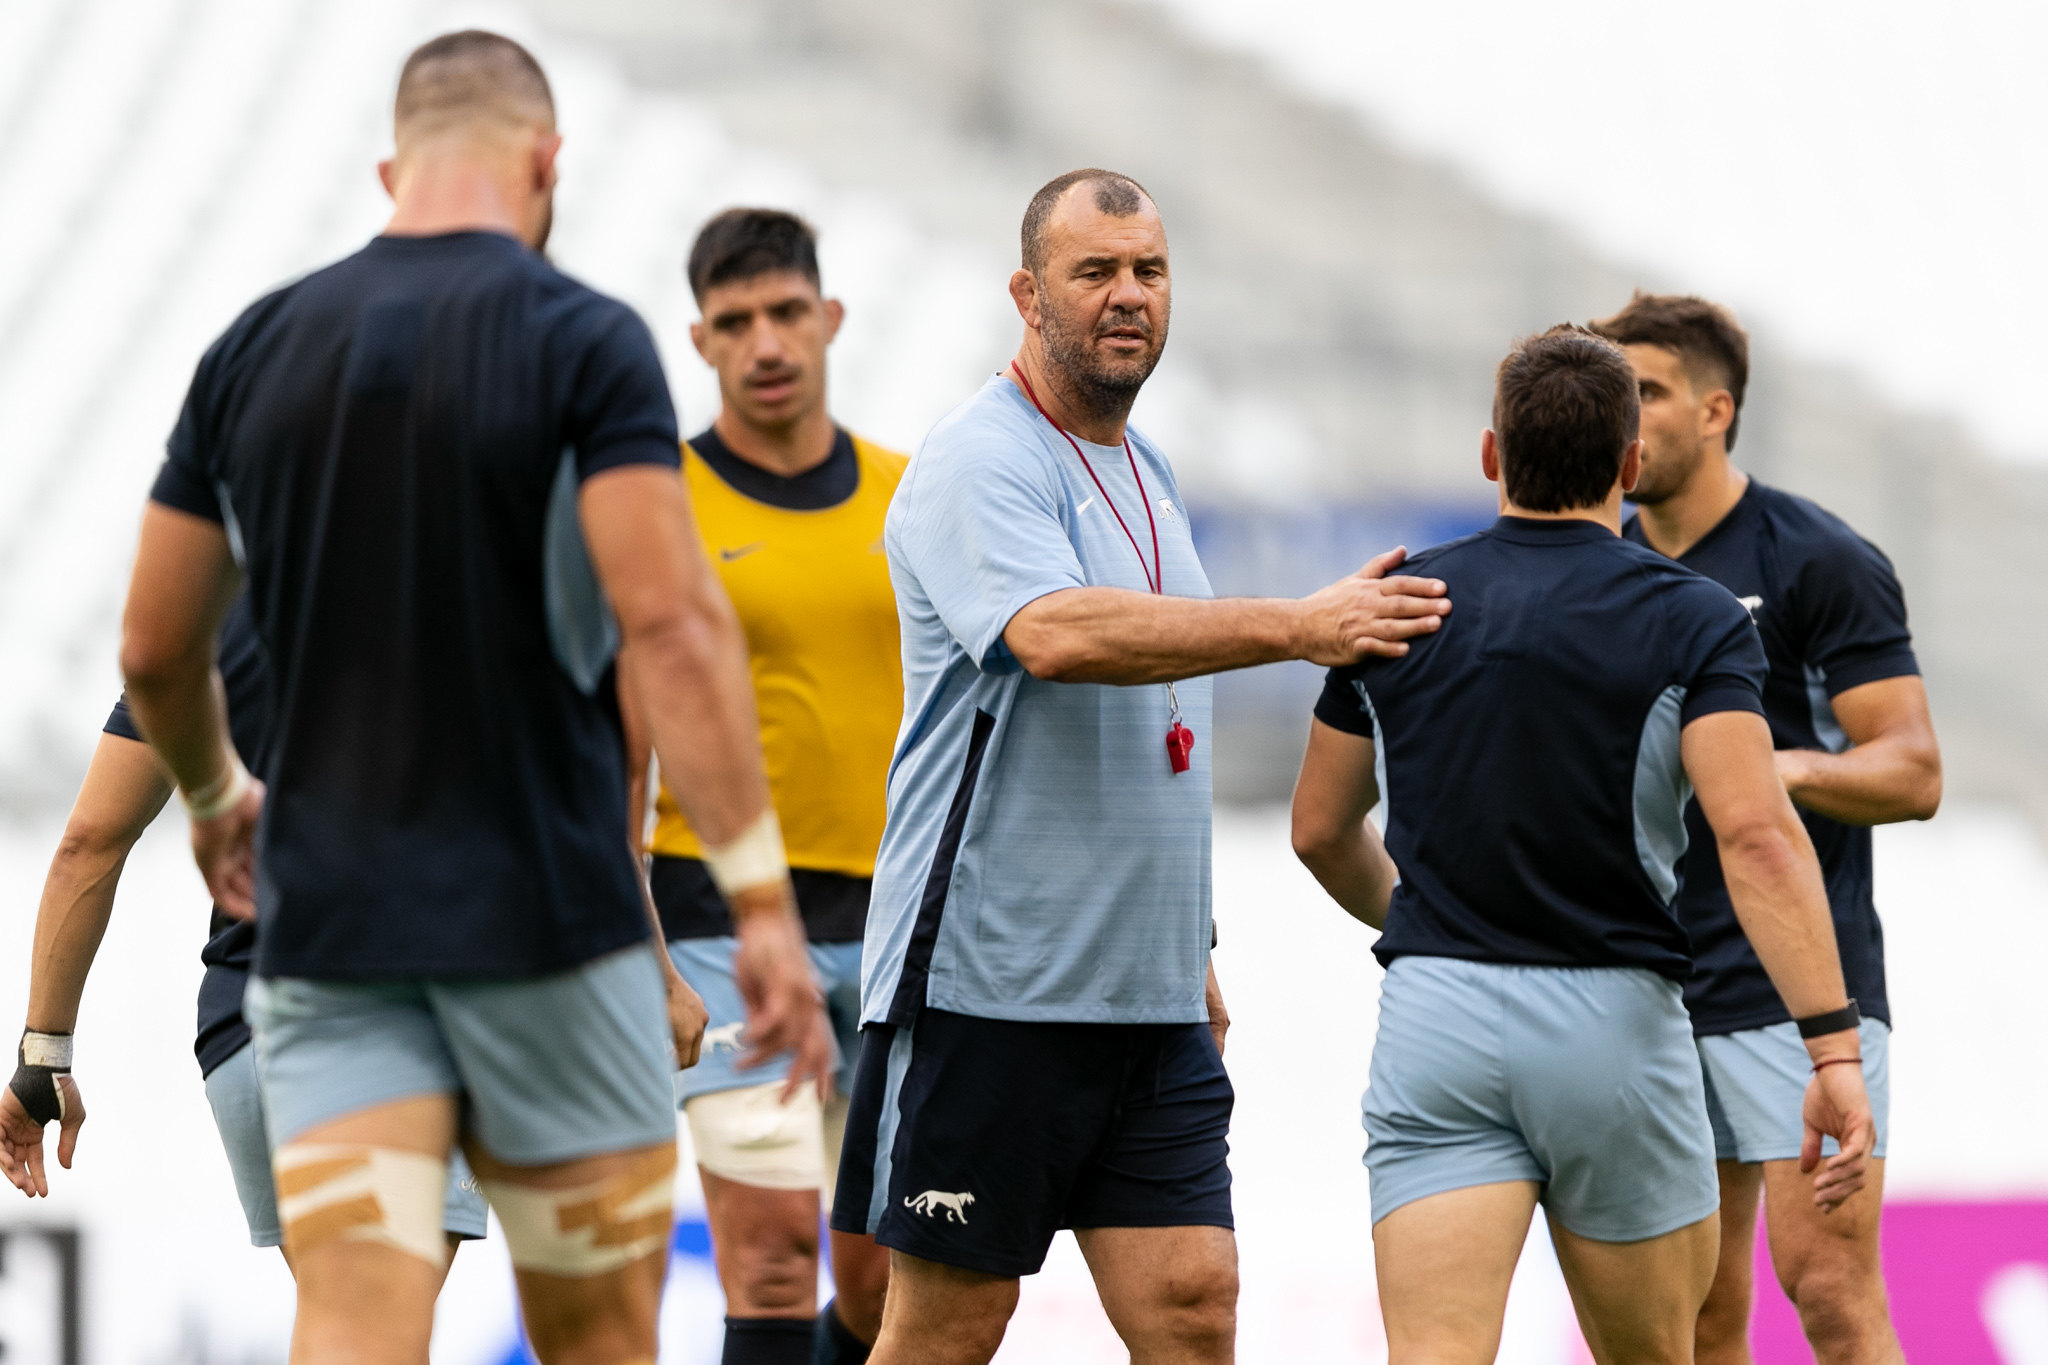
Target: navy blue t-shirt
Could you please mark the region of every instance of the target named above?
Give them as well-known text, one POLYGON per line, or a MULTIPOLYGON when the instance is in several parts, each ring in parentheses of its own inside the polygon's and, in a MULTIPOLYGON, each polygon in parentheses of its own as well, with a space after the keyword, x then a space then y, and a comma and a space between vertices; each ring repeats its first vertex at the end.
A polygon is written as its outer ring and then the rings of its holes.
MULTIPOLYGON (((1830 703, 1843 690, 1889 677, 1918 675, 1902 590, 1888 558, 1836 517, 1809 501, 1752 480, 1735 507, 1676 562, 1717 581, 1739 597, 1755 619, 1770 668, 1763 699, 1776 747, 1841 751, 1848 747, 1830 703)), ((1734 917, 1717 852, 1695 803, 1687 817, 1695 841, 1685 864, 1679 911, 1693 939, 1696 967, 1686 995, 1697 1033, 1718 1034, 1774 1025, 1790 1017, 1734 917)), ((1871 830, 1802 810, 1827 888, 1846 985, 1864 1015, 1890 1022, 1881 927, 1874 903, 1871 830)), ((1638 519, 1631 519, 1623 533, 1636 543, 1646 543, 1638 519)))
MULTIPOLYGON (((250 1041, 250 1031, 242 1016, 242 1001, 255 945, 255 925, 231 918, 215 906, 210 922, 209 938, 200 955, 205 968, 198 995, 195 1052, 203 1076, 210 1073, 250 1041)), ((271 724, 266 666, 244 593, 236 598, 222 621, 217 660, 223 680, 232 741, 248 768, 261 776, 269 756, 271 724)), ((116 703, 103 729, 107 733, 146 743, 131 714, 124 694, 116 703)))
POLYGON ((1700 716, 1728 710, 1759 712, 1766 663, 1747 613, 1726 590, 1588 520, 1503 517, 1487 530, 1416 554, 1401 571, 1443 579, 1456 608, 1438 633, 1414 641, 1408 655, 1332 669, 1314 714, 1326 725, 1373 740, 1388 848, 1401 874, 1375 955, 1385 964, 1404 954, 1523 965, 1638 967, 1684 982, 1692 970, 1687 938, 1673 907, 1690 785, 1680 764, 1679 731, 1700 716))
POLYGON ((253 304, 202 358, 152 496, 172 508, 222 521, 246 571, 253 618, 271 664, 275 724, 257 866, 259 974, 332 980, 538 976, 562 972, 647 936, 626 829, 623 741, 609 664, 617 637, 581 540, 576 503, 581 481, 621 465, 679 466, 680 440, 664 375, 647 328, 630 309, 569 279, 509 235, 469 231, 430 238, 388 237, 253 304))

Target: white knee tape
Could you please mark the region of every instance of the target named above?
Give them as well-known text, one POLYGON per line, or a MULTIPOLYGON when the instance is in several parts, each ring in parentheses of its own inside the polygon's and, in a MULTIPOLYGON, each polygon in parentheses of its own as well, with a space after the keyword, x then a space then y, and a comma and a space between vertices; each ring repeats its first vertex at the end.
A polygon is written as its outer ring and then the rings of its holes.
POLYGON ((294 1256, 332 1239, 376 1242, 424 1260, 437 1267, 446 1263, 447 1249, 442 1220, 448 1164, 444 1159, 413 1152, 356 1144, 291 1143, 279 1148, 274 1157, 276 1190, 286 1247, 294 1256))
POLYGON ((824 1118, 814 1085, 804 1084, 786 1105, 779 1100, 784 1082, 777 1081, 697 1096, 686 1103, 685 1111, 696 1159, 707 1172, 737 1183, 768 1189, 822 1189, 826 1179, 824 1118))
POLYGON ((648 1151, 608 1177, 577 1187, 546 1189, 493 1180, 480 1181, 483 1193, 502 1223, 512 1263, 519 1269, 581 1279, 607 1273, 666 1248, 671 1232, 676 1155, 673 1146, 648 1151))

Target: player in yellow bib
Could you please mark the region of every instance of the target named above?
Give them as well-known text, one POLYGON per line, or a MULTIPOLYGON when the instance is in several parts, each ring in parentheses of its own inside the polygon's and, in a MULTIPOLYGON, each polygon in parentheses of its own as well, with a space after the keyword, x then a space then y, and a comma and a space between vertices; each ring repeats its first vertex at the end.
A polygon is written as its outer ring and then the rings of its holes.
POLYGON ((779 210, 732 209, 710 220, 692 248, 687 273, 703 318, 691 328, 698 353, 718 371, 722 408, 712 427, 686 444, 683 473, 710 556, 747 634, 769 779, 811 952, 844 1060, 835 1094, 822 1102, 814 1086, 788 1087, 788 1057, 753 1057, 742 1032, 746 1012, 733 975, 734 929, 686 820, 666 786, 659 791, 650 880, 674 962, 711 1011, 700 1065, 677 1076, 677 1093, 695 1144, 728 1312, 722 1365, 800 1365, 863 1362, 879 1327, 888 1256, 867 1237, 831 1234, 836 1301, 816 1308, 821 1191, 828 1200, 857 1043, 861 954, 873 867, 884 821, 886 773, 902 710, 899 623, 881 540, 885 513, 908 459, 838 428, 827 410, 825 353, 844 316, 840 302, 822 295, 811 228, 779 210))

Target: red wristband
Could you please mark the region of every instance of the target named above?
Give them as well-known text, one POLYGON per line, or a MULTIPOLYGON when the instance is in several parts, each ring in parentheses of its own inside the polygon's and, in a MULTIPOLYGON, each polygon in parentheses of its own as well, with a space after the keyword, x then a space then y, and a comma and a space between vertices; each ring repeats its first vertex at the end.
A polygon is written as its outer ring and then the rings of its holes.
POLYGON ((1832 1065, 1848 1063, 1857 1063, 1860 1067, 1861 1060, 1860 1056, 1842 1058, 1842 1057, 1826 1059, 1813 1064, 1812 1073, 1817 1074, 1825 1068, 1832 1065))

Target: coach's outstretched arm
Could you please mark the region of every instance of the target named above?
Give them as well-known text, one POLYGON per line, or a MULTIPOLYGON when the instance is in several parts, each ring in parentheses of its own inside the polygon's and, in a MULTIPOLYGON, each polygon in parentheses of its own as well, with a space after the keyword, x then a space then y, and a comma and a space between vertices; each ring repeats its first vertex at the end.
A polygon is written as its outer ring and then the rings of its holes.
MULTIPOLYGON (((1849 1003, 1841 970, 1833 921, 1813 846, 1776 773, 1770 732, 1762 716, 1746 711, 1722 711, 1694 719, 1681 733, 1681 758, 1703 812, 1714 832, 1730 898, 1740 925, 1795 1021, 1811 1019, 1844 1009, 1849 1003)), ((1853 1025, 1805 1040, 1815 1068, 1804 1103, 1805 1136, 1800 1169, 1811 1172, 1819 1164, 1822 1134, 1837 1138, 1840 1148, 1815 1177, 1816 1203, 1829 1209, 1860 1190, 1876 1131, 1861 1071, 1859 1035, 1853 1025)))
POLYGON ((1451 607, 1441 580, 1386 575, 1406 558, 1404 547, 1376 557, 1359 571, 1302 599, 1197 599, 1102 587, 1068 588, 1046 594, 1018 610, 1004 631, 1004 641, 1025 670, 1040 680, 1123 685, 1163 682, 1299 658, 1329 667, 1352 663, 1367 655, 1397 657, 1407 652, 1409 639, 1437 630, 1451 607))
POLYGON ((705 844, 706 858, 730 906, 740 942, 734 970, 748 1009, 750 1060, 795 1049, 792 1084, 826 1073, 832 1061, 805 941, 771 808, 744 635, 705 555, 683 484, 671 467, 629 464, 594 474, 581 485, 580 514, 586 541, 621 628, 626 685, 673 791, 705 844))
POLYGON ((124 615, 120 661, 132 715, 170 771, 191 816, 193 852, 213 898, 223 911, 245 920, 254 918, 254 835, 263 800, 263 785, 249 775, 232 743, 216 653, 219 628, 241 580, 222 524, 151 500, 145 507, 136 561, 124 615))
POLYGON ((111 915, 118 880, 128 852, 171 795, 171 783, 149 746, 106 733, 100 739, 47 874, 37 914, 21 1066, 14 1082, 0 1092, 0 1172, 30 1197, 48 1196, 43 1149, 44 1126, 53 1119, 61 1124, 57 1160, 68 1170, 86 1112, 78 1086, 67 1067, 27 1059, 32 1036, 68 1051, 87 976, 111 915))

